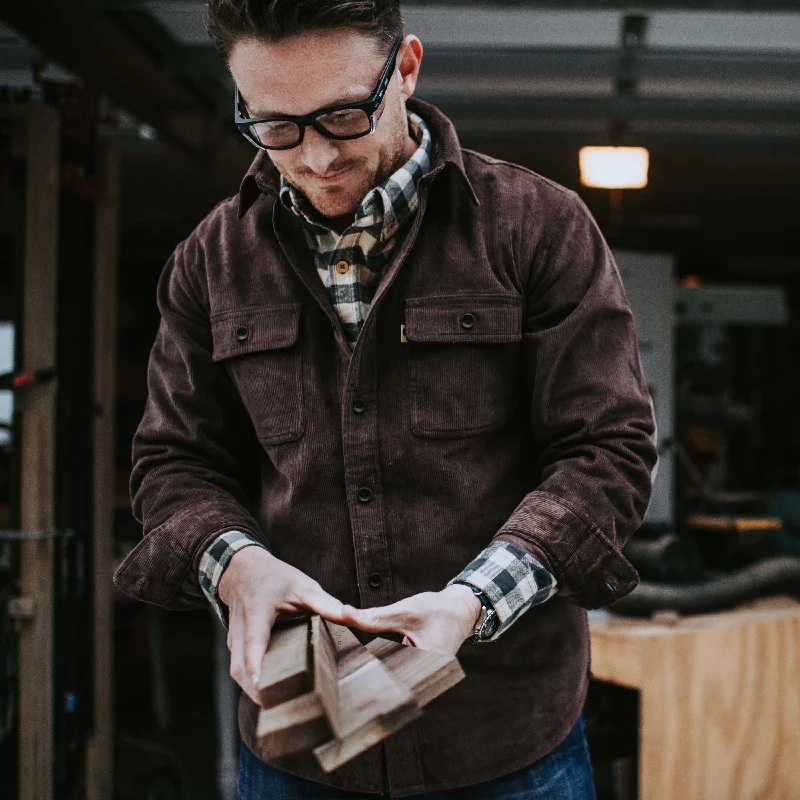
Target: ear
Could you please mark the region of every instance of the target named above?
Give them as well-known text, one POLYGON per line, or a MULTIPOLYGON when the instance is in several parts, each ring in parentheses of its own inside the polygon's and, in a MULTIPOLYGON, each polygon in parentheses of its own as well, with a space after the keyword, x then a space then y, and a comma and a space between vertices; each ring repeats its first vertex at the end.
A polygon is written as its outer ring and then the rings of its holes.
POLYGON ((401 93, 406 100, 413 95, 416 85, 420 69, 423 52, 422 44, 416 36, 408 35, 404 39, 398 51, 397 66, 401 78, 400 89, 401 93))

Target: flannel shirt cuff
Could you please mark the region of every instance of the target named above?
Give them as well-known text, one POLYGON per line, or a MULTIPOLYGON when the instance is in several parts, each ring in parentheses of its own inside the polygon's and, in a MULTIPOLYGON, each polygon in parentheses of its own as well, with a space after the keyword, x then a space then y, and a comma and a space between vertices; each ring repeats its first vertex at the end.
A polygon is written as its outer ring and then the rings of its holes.
POLYGON ((253 545, 263 547, 262 543, 248 534, 234 530, 222 534, 213 540, 202 556, 199 567, 199 580, 200 586, 222 624, 227 628, 227 608, 218 596, 218 587, 223 573, 234 554, 243 548, 253 545))
POLYGON ((546 601, 555 594, 558 588, 556 578, 536 559, 522 549, 502 540, 491 544, 448 583, 448 587, 455 582, 464 582, 481 590, 492 603, 500 623, 496 632, 488 641, 495 641, 527 610, 546 601))

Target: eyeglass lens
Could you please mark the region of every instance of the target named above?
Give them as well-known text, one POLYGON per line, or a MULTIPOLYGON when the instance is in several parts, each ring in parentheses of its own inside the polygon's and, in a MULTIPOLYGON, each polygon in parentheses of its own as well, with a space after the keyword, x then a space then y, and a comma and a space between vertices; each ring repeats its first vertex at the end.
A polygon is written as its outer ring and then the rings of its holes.
MULTIPOLYGON (((361 109, 350 108, 338 110, 316 117, 316 123, 328 133, 333 136, 344 137, 358 137, 369 133, 371 126, 370 118, 366 112, 361 109)), ((271 147, 287 147, 299 143, 301 136, 300 128, 295 122, 284 120, 256 123, 249 126, 251 135, 264 146, 271 147)))

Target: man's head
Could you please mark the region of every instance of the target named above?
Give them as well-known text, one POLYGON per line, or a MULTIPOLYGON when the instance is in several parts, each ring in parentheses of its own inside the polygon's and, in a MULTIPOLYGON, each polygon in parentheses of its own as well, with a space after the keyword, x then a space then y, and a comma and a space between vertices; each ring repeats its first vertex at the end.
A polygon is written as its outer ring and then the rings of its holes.
MULTIPOLYGON (((322 108, 365 99, 373 92, 395 41, 403 34, 398 0, 209 0, 207 21, 209 33, 229 66, 249 118, 283 115, 302 116, 322 108)), ((391 174, 413 152, 414 144, 408 134, 405 103, 414 91, 423 51, 417 37, 407 36, 401 44, 373 134, 350 140, 331 140, 310 125, 306 127, 302 143, 292 149, 268 151, 273 162, 288 181, 302 191, 322 214, 332 218, 351 216, 367 192, 391 174)))

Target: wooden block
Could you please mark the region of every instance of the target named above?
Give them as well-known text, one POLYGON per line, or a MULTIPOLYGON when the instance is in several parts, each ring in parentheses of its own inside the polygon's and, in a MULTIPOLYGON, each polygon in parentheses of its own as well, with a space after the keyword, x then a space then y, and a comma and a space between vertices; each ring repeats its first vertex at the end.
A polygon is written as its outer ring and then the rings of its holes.
POLYGON ((314 754, 324 771, 330 772, 388 736, 419 716, 421 712, 411 689, 398 680, 374 654, 360 644, 354 634, 342 626, 330 625, 340 649, 340 667, 342 676, 339 685, 340 712, 348 724, 349 732, 315 748, 314 754))
POLYGON ((328 723, 322 700, 312 691, 278 706, 260 711, 257 733, 264 757, 279 757, 317 747, 315 754, 325 770, 331 771, 401 728, 421 714, 419 709, 455 684, 465 676, 456 658, 377 638, 364 647, 348 629, 338 625, 328 624, 327 629, 335 646, 338 680, 337 693, 347 701, 347 692, 342 688, 349 685, 349 691, 356 691, 359 678, 373 674, 375 658, 381 659, 397 681, 407 689, 415 702, 410 705, 401 705, 394 711, 387 711, 366 721, 362 726, 342 739, 335 739, 328 723))
POLYGON ((332 735, 322 704, 314 692, 309 692, 270 709, 261 709, 258 719, 257 733, 262 755, 268 758, 275 758, 310 749, 329 739, 332 735))
POLYGON ((331 630, 338 628, 338 641, 343 642, 346 648, 340 656, 341 676, 338 686, 339 714, 339 730, 330 724, 338 739, 343 739, 361 728, 370 721, 379 717, 388 717, 418 706, 410 690, 396 679, 383 665, 380 660, 368 651, 347 628, 329 623, 331 630))
POLYGON ((380 659, 383 664, 400 682, 411 690, 419 706, 425 706, 437 697, 460 682, 465 676, 463 669, 455 656, 421 649, 381 638, 377 638, 367 644, 367 650, 380 659))
POLYGON ((296 698, 312 690, 312 675, 310 666, 309 643, 309 624, 306 620, 292 626, 273 629, 267 651, 262 662, 261 672, 258 687, 261 708, 270 708, 296 698))
MULTIPOLYGON (((378 658, 397 680, 410 690, 419 709, 466 677, 456 657, 417 648, 381 638, 375 638, 366 647, 367 652, 378 658)), ((374 718, 344 740, 332 740, 315 749, 314 753, 323 769, 330 772, 389 736, 417 717, 421 712, 416 709, 402 709, 395 713, 374 718)), ((349 645, 352 654, 345 657, 344 661, 356 661, 363 664, 365 659, 350 640, 349 645)))
POLYGON ((311 648, 313 660, 313 690, 324 708, 328 723, 336 737, 343 738, 349 731, 340 712, 340 703, 338 683, 338 657, 336 645, 326 620, 315 614, 311 621, 311 648))

